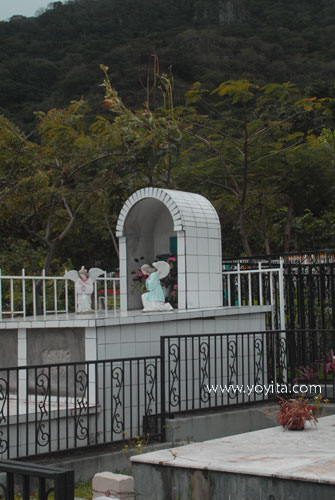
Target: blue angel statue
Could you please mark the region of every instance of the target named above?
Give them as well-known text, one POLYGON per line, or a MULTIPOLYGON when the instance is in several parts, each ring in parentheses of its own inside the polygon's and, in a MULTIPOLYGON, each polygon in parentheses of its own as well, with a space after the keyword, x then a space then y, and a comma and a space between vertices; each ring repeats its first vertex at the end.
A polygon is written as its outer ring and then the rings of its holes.
POLYGON ((172 306, 168 303, 165 303, 165 299, 160 280, 169 274, 170 268, 169 264, 163 261, 159 261, 152 264, 153 267, 145 263, 141 268, 143 274, 149 276, 146 280, 146 289, 149 291, 143 294, 142 293, 143 312, 162 311, 169 311, 173 310, 172 306))

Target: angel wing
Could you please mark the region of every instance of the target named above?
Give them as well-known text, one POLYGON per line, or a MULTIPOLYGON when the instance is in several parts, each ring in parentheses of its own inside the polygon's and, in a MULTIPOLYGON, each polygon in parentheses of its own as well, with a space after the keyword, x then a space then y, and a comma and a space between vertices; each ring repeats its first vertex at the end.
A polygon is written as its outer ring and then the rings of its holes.
POLYGON ((78 279, 79 275, 78 271, 74 270, 73 270, 66 272, 64 276, 65 279, 71 280, 75 282, 78 279))
POLYGON ((105 271, 99 268, 91 268, 89 271, 89 276, 93 282, 95 282, 97 278, 103 274, 104 274, 105 271))
POLYGON ((170 271, 170 266, 167 262, 163 261, 157 261, 152 264, 157 270, 159 272, 157 272, 159 279, 162 279, 168 275, 170 271))

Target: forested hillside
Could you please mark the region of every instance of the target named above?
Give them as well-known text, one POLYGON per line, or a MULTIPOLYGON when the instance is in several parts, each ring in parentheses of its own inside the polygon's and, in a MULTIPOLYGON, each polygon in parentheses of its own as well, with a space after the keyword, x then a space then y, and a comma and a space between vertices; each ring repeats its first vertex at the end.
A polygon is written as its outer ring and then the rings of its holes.
POLYGON ((0 269, 13 273, 25 266, 29 272, 39 272, 42 267, 57 274, 64 266, 97 265, 109 269, 117 267, 117 247, 114 233, 117 216, 125 200, 136 189, 152 185, 197 192, 207 197, 216 207, 222 224, 224 256, 310 250, 335 247, 335 16, 335 3, 331 0, 105 0, 74 0, 52 3, 47 10, 32 18, 14 17, 0 25, 0 269))
MULTIPOLYGON (((331 0, 80 0, 71 0, 67 3, 53 2, 45 12, 34 18, 14 17, 8 22, 0 22, 1 57, 0 62, 0 111, 18 123, 31 124, 33 111, 66 105, 72 99, 86 97, 96 111, 100 109, 101 97, 99 63, 110 66, 112 82, 128 105, 140 105, 146 96, 139 79, 145 84, 147 68, 153 53, 158 54, 161 71, 165 71, 171 66, 175 82, 175 100, 183 102, 184 93, 194 81, 200 81, 213 88, 222 81, 244 77, 259 83, 292 81, 302 88, 310 87, 316 80, 331 82, 335 77, 335 3, 331 0)), ((334 84, 328 83, 317 86, 318 93, 335 93, 334 84)))

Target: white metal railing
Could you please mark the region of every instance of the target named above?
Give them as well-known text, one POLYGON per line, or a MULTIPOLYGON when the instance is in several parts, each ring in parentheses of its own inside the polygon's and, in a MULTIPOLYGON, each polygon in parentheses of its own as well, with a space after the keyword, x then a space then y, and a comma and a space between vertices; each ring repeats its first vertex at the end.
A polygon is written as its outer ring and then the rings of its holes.
MULTIPOLYGON (((63 276, 46 276, 44 269, 40 276, 30 276, 25 274, 25 270, 23 268, 21 275, 13 276, 2 275, 0 269, 0 320, 4 318, 13 318, 16 316, 22 317, 62 313, 75 312, 76 302, 74 283, 63 276), (40 287, 39 293, 36 287, 40 287)), ((98 278, 94 283, 93 302, 93 306, 95 310, 102 309, 106 310, 110 309, 115 310, 119 308, 119 302, 118 295, 120 287, 120 282, 119 278, 108 276, 106 271, 103 276, 98 278)))
POLYGON ((236 269, 232 270, 223 271, 224 299, 224 305, 231 306, 271 305, 272 309, 271 320, 271 329, 285 329, 284 283, 283 259, 281 258, 279 263, 279 267, 263 267, 262 262, 258 262, 253 269, 244 268, 243 264, 236 262, 236 269))

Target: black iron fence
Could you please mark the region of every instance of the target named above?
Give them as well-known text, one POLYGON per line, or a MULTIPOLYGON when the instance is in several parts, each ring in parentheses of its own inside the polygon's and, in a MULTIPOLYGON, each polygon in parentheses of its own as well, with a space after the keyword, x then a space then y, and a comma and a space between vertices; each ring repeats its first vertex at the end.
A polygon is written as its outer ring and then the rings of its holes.
POLYGON ((138 436, 148 435, 153 439, 164 439, 164 427, 165 417, 174 413, 201 411, 242 404, 250 404, 269 400, 278 394, 282 396, 288 395, 294 384, 319 384, 318 392, 330 399, 334 399, 335 354, 335 330, 297 330, 286 330, 200 335, 169 336, 161 337, 161 351, 159 356, 9 368, 0 371, 0 458, 11 459, 105 444, 126 442, 138 436), (283 391, 278 389, 278 384, 287 389, 283 391))
POLYGON ((3 494, 7 500, 13 500, 19 496, 15 496, 15 487, 17 484, 17 479, 21 479, 21 483, 20 498, 29 500, 36 491, 39 500, 46 500, 53 495, 54 500, 74 500, 74 472, 71 470, 66 470, 55 467, 50 467, 25 463, 16 461, 0 460, 0 472, 6 474, 6 484, 0 484, 3 494), (32 478, 36 483, 31 481, 32 478))
POLYGON ((287 319, 286 322, 288 328, 313 329, 319 328, 323 329, 330 328, 335 328, 335 264, 330 263, 328 264, 286 264, 284 267, 286 315, 287 319))
POLYGON ((160 356, 148 356, 150 357, 31 366, 8 368, 0 371, 0 458, 17 458, 100 444, 117 442, 150 431, 152 437, 159 433, 151 424, 151 415, 156 415, 160 413, 158 393, 160 386, 160 356))
POLYGON ((235 260, 224 261, 223 265, 224 305, 249 305, 270 304, 274 310, 268 323, 269 329, 283 328, 284 318, 286 328, 293 329, 335 329, 335 253, 320 252, 315 254, 288 255, 282 260, 283 272, 283 297, 280 296, 281 278, 280 269, 280 260, 271 259, 259 261, 255 258, 246 258, 234 261, 235 260), (286 310, 284 316, 281 312, 282 308, 286 310))
POLYGON ((225 406, 263 401, 280 396, 300 393, 299 385, 319 384, 314 391, 329 399, 334 399, 335 351, 335 330, 283 330, 272 331, 200 335, 170 336, 162 338, 162 365, 165 371, 163 379, 165 379, 164 408, 166 413, 180 413, 219 408, 225 406))

